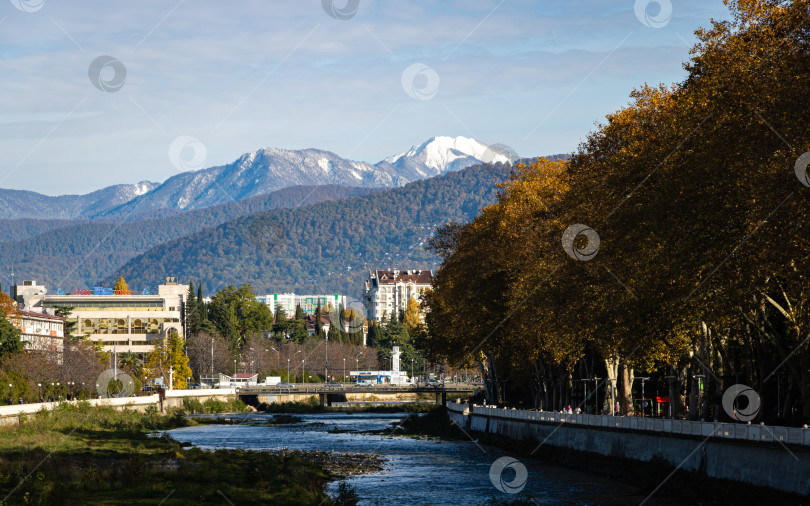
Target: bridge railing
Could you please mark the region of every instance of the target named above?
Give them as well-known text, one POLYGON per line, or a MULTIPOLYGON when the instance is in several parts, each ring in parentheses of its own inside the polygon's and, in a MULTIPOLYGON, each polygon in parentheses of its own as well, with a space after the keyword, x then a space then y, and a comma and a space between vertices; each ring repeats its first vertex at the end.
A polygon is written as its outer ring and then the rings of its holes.
POLYGON ((499 408, 494 406, 481 406, 462 403, 448 403, 448 409, 460 414, 470 414, 533 422, 579 425, 600 428, 633 430, 703 437, 713 436, 722 438, 760 442, 774 442, 810 446, 810 430, 806 427, 800 428, 754 424, 712 422, 602 415, 558 413, 499 408))

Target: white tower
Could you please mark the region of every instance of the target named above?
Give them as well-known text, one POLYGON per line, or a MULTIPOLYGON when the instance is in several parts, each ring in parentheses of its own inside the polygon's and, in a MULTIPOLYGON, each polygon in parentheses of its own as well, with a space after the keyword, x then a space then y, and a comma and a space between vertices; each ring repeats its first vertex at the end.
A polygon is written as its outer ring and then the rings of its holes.
MULTIPOLYGON (((400 358, 401 352, 399 346, 394 346, 392 350, 392 370, 395 374, 400 372, 400 358)), ((397 374, 393 375, 397 377, 397 374)))

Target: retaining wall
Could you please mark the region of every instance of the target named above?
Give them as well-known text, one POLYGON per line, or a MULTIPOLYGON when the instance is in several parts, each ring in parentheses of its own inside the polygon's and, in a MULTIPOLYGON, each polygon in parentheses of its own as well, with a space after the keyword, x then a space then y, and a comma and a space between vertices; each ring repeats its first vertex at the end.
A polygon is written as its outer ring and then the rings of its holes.
MULTIPOLYGON (((197 389, 193 390, 167 390, 163 405, 164 410, 171 407, 182 407, 184 397, 196 398, 202 401, 212 398, 222 400, 228 400, 235 395, 235 389, 197 389)), ((47 402, 43 403, 21 404, 0 406, 0 425, 17 425, 21 416, 31 416, 43 409, 49 410, 59 406, 60 402, 47 402)), ((103 405, 145 411, 150 405, 159 408, 159 396, 156 394, 148 396, 97 399, 90 399, 86 401, 95 406, 103 405)), ((76 403, 81 401, 66 401, 70 403, 76 403)))
POLYGON ((646 462, 657 456, 677 468, 700 473, 712 478, 727 479, 804 495, 810 495, 810 429, 737 424, 593 415, 572 415, 447 403, 448 414, 453 422, 468 430, 504 436, 516 440, 531 439, 543 444, 585 452, 646 462))

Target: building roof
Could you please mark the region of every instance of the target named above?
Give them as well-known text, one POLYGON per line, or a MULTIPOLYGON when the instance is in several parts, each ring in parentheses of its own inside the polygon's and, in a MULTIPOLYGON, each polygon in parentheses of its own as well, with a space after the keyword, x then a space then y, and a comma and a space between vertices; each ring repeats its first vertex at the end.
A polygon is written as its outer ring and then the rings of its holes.
POLYGON ((248 379, 253 377, 258 376, 258 373, 238 373, 231 377, 238 379, 248 379))
POLYGON ((32 311, 23 310, 19 310, 19 313, 22 315, 37 317, 41 318, 55 320, 64 321, 67 319, 60 316, 48 314, 48 313, 32 311))
POLYGON ((396 269, 390 270, 381 270, 377 269, 374 274, 380 284, 410 283, 419 284, 431 284, 433 279, 431 271, 427 270, 400 270, 396 269))

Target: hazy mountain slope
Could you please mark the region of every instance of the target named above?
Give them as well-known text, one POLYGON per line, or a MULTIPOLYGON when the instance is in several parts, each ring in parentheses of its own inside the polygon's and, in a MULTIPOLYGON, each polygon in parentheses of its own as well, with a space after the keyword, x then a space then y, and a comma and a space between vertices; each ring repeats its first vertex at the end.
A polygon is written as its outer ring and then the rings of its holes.
POLYGON ((291 207, 335 199, 340 199, 368 193, 375 189, 326 185, 322 186, 286 188, 270 194, 172 216, 137 222, 110 223, 97 221, 78 224, 46 232, 34 237, 0 245, 0 266, 4 266, 0 277, 5 287, 10 281, 8 271, 12 265, 17 279, 34 279, 46 282, 52 289, 66 289, 85 288, 105 278, 132 257, 157 245, 227 221, 236 217, 277 208, 291 207))
POLYGON ((28 218, 22 218, 24 219, 0 220, 0 243, 13 242, 18 241, 37 236, 43 233, 58 229, 77 225, 86 222, 86 220, 44 220, 28 218))
POLYGON ((422 268, 434 268, 436 258, 422 248, 423 241, 434 233, 436 226, 449 221, 468 221, 482 208, 496 200, 497 184, 507 180, 511 166, 499 164, 478 166, 344 201, 325 202, 304 207, 266 212, 239 218, 156 247, 130 261, 114 273, 123 275, 133 287, 154 286, 168 274, 185 281, 189 279, 200 280, 208 292, 230 284, 252 283, 259 293, 274 290, 294 290, 307 292, 359 294, 366 268, 395 266, 422 268))
POLYGON ((85 195, 73 195, 49 196, 30 191, 4 189, 0 189, 0 215, 5 219, 19 219, 23 218, 46 219, 73 219, 91 216, 120 205, 148 192, 157 187, 157 183, 145 181, 135 184, 123 184, 107 187, 85 195))

